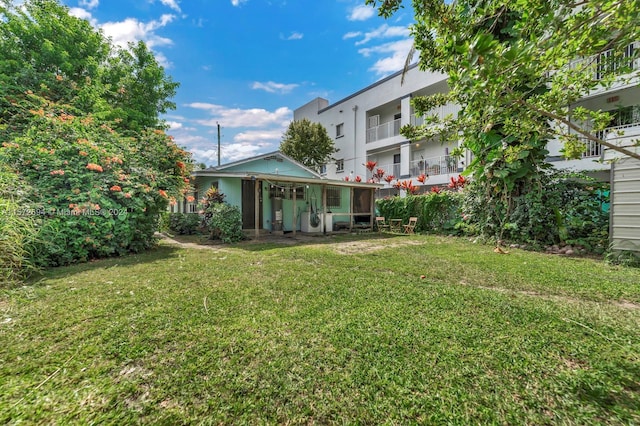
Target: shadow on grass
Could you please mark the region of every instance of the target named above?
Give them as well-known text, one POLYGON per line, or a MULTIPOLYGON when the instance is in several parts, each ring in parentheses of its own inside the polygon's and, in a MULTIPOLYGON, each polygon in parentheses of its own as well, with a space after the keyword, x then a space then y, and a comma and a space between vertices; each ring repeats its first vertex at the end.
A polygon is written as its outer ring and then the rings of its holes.
POLYGON ((640 390, 640 384, 637 380, 640 375, 640 368, 636 365, 624 363, 616 363, 615 368, 610 371, 611 376, 605 377, 612 382, 609 383, 604 382, 602 376, 594 378, 591 372, 587 371, 582 374, 578 378, 573 391, 578 398, 583 401, 598 406, 604 411, 609 412, 616 407, 622 407, 626 410, 629 409, 634 410, 638 409, 638 397, 640 390), (611 383, 620 385, 617 390, 615 386, 611 386, 611 383))
POLYGON ((38 286, 39 282, 46 279, 68 277, 76 274, 99 269, 108 269, 117 266, 126 266, 155 263, 165 261, 172 258, 177 258, 180 247, 165 245, 160 244, 144 252, 93 260, 87 262, 64 266, 47 268, 32 274, 23 284, 33 286, 38 286))

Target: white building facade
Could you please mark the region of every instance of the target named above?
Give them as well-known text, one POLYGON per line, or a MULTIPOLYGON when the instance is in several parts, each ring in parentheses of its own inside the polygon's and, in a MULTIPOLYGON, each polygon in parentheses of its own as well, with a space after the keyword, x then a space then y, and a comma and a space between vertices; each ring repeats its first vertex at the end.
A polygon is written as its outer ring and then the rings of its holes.
MULTIPOLYGON (((460 140, 427 140, 411 142, 400 134, 400 128, 406 124, 421 124, 422 118, 416 117, 410 103, 412 97, 448 92, 447 77, 443 74, 421 71, 417 66, 413 66, 404 73, 400 71, 332 104, 326 99, 318 98, 294 110, 294 120, 306 119, 322 124, 334 139, 335 145, 339 150, 334 156, 337 161, 327 164, 323 172, 329 179, 369 179, 373 174, 365 168, 368 161, 377 162, 376 168, 384 169, 386 176, 393 176, 393 182, 385 182, 385 189, 378 194, 383 196, 399 193, 391 185, 397 180, 411 180, 414 185, 422 187, 421 192, 437 185, 446 185, 452 177, 457 177, 469 163, 469 158, 455 158, 449 154, 461 144, 460 140), (418 177, 423 174, 429 177, 424 183, 418 182, 418 177)), ((614 117, 610 126, 601 136, 623 140, 637 139, 640 135, 640 88, 636 79, 621 82, 606 90, 599 90, 582 99, 578 106, 612 112, 614 117), (623 131, 625 136, 618 136, 619 131, 623 131)), ((610 163, 604 162, 605 154, 602 146, 590 143, 580 160, 565 160, 561 153, 562 146, 559 141, 550 141, 548 145, 549 155, 548 159, 556 168, 584 171, 602 180, 610 180, 610 163)), ((452 104, 433 111, 442 117, 457 113, 460 106, 452 104)), ((634 43, 628 48, 630 57, 640 47, 640 43, 634 43)), ((633 70, 640 70, 640 58, 633 61, 633 70)), ((594 73, 600 72, 595 65, 594 73)))

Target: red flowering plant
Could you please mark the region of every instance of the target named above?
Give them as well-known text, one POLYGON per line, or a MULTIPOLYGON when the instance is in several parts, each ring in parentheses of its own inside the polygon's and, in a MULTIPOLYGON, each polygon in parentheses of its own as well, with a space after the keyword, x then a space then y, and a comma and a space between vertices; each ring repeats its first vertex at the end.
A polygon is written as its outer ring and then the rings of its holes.
POLYGON ((460 174, 457 178, 451 177, 448 186, 449 189, 454 190, 458 190, 462 189, 466 185, 468 181, 461 175, 460 174))
POLYGON ((417 194, 419 189, 417 186, 413 185, 412 180, 406 180, 397 183, 399 184, 398 188, 404 190, 413 195, 417 194))
POLYGON ((140 251, 153 245, 158 213, 165 210, 170 196, 181 197, 188 184, 185 180, 190 175, 191 163, 190 155, 178 147, 162 132, 144 131, 136 137, 123 137, 102 123, 60 112, 61 106, 55 104, 42 114, 36 110, 24 133, 13 141, 0 147, 0 162, 7 164, 29 184, 28 198, 39 222, 39 233, 35 239, 39 242, 32 252, 39 265, 48 266, 62 265, 95 258, 140 251))
POLYGON ((424 184, 428 179, 428 175, 427 175, 423 173, 416 177, 418 182, 422 183, 424 184))

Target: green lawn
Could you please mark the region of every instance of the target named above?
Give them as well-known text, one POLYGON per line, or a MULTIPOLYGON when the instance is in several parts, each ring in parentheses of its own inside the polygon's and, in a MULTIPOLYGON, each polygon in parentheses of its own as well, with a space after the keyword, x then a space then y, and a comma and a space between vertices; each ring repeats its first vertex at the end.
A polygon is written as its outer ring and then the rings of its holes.
POLYGON ((386 237, 363 235, 355 237, 318 238, 312 245, 247 244, 205 249, 183 249, 164 245, 146 254, 51 270, 28 286, 0 291, 0 424, 133 424, 353 423, 362 424, 640 424, 640 269, 613 267, 592 259, 569 258, 512 250, 507 256, 494 253, 491 246, 473 244, 465 240, 422 236, 386 237))

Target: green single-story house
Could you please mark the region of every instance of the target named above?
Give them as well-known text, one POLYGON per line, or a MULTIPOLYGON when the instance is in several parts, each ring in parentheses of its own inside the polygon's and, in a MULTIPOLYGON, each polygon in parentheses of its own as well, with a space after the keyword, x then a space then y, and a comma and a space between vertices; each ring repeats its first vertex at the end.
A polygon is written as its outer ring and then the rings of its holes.
MULTIPOLYGON (((375 217, 375 191, 384 186, 379 184, 358 182, 347 180, 329 180, 281 152, 277 151, 219 166, 193 172, 194 196, 197 202, 212 186, 225 196, 224 202, 239 207, 242 213, 243 230, 251 231, 256 237, 263 233, 303 232, 308 233, 326 233, 344 229, 351 230, 355 228, 373 228, 375 217)), ((196 204, 184 201, 173 211, 197 212, 196 204)))

